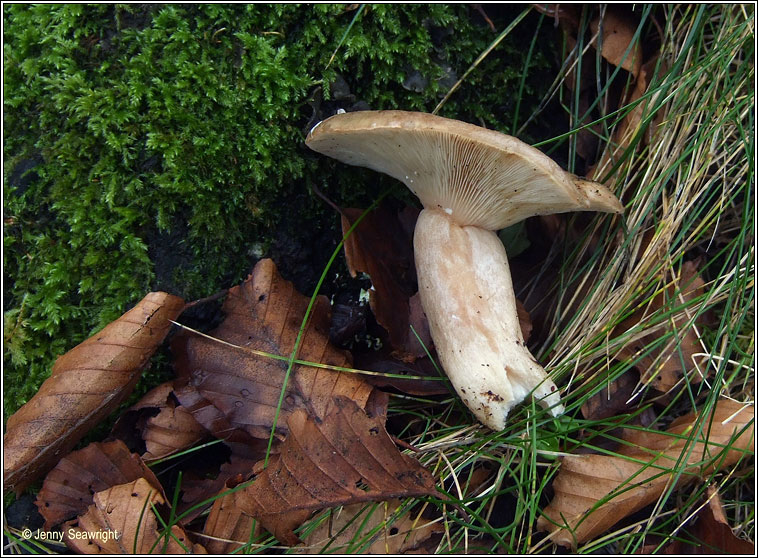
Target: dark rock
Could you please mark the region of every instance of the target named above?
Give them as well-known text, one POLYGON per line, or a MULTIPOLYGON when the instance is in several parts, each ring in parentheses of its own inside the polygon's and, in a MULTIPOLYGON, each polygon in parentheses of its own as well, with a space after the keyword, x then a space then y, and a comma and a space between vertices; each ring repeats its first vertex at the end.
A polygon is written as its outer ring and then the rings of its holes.
POLYGON ((19 198, 27 189, 40 178, 35 169, 44 162, 40 154, 36 154, 31 157, 20 160, 14 167, 9 175, 7 184, 10 189, 13 189, 13 194, 19 198))
POLYGON ((44 524, 44 518, 39 514, 38 509, 34 503, 36 499, 34 495, 29 493, 25 493, 18 498, 9 506, 5 509, 5 518, 9 527, 14 527, 20 529, 28 528, 34 531, 41 528, 44 524))
POLYGON ((406 89, 410 91, 417 92, 423 92, 428 85, 428 81, 419 71, 415 69, 407 73, 406 77, 402 83, 402 86, 406 89))

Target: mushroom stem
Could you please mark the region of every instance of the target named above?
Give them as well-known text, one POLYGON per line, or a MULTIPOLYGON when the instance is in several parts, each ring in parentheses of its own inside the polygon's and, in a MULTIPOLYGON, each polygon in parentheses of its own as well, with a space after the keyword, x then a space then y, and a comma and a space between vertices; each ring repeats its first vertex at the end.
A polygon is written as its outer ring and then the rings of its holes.
POLYGON ((506 252, 495 232, 474 226, 459 226, 442 209, 424 209, 419 216, 414 233, 414 249, 421 301, 426 313, 438 356, 450 380, 463 401, 481 422, 494 430, 503 430, 510 409, 531 394, 556 417, 565 411, 555 384, 525 346, 517 315, 516 304, 506 252))
POLYGON ((531 393, 556 416, 564 411, 555 385, 523 344, 505 249, 494 232, 532 216, 573 211, 623 212, 623 206, 607 187, 571 175, 540 151, 512 137, 465 123, 428 114, 399 111, 366 111, 334 115, 311 129, 305 144, 315 150, 349 164, 367 167, 387 174, 403 182, 425 205, 417 223, 414 245, 421 300, 430 323, 430 329, 441 362, 460 396, 481 422, 497 430, 503 429, 508 411, 531 393))

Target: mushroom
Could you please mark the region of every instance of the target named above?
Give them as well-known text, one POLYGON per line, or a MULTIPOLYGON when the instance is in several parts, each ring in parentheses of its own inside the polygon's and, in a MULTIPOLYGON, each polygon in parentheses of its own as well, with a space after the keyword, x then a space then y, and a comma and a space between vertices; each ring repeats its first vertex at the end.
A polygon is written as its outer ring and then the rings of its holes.
POLYGON ((555 384, 525 346, 517 315, 516 304, 506 252, 495 231, 532 216, 572 211, 599 211, 620 213, 624 207, 605 186, 571 175, 538 150, 510 136, 462 122, 423 113, 399 111, 362 111, 338 114, 313 126, 305 142, 311 149, 346 163, 381 171, 403 182, 420 200, 424 207, 418 218, 414 234, 414 252, 420 296, 439 359, 457 393, 479 421, 494 430, 503 430, 509 410, 530 394, 555 417, 565 411, 555 384))

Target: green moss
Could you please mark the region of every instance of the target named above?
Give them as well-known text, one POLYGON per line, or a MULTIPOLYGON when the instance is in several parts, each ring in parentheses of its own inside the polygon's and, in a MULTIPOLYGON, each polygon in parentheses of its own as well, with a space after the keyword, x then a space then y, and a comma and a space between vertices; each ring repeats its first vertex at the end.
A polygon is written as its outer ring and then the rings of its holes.
MULTIPOLYGON (((452 80, 461 75, 495 37, 478 15, 462 5, 368 5, 359 13, 343 5, 252 5, 77 5, 5 5, 5 233, 5 416, 15 411, 48 375, 54 358, 115 318, 152 288, 166 288, 189 299, 205 296, 242 279, 252 266, 252 245, 270 246, 271 231, 285 222, 293 230, 292 199, 311 213, 301 219, 308 224, 327 216, 322 203, 306 192, 309 184, 316 184, 342 203, 369 203, 374 182, 307 152, 302 143, 308 122, 321 108, 314 100, 320 87, 329 101, 330 87, 341 75, 354 98, 378 109, 432 110, 452 80), (405 88, 402 83, 415 72, 424 87, 405 88)), ((515 36, 493 52, 446 105, 442 114, 507 129, 523 64, 523 37, 515 36)), ((540 92, 540 82, 528 81, 522 111, 529 111, 540 92)), ((504 12, 492 17, 504 27, 514 14, 504 12)), ((533 61, 536 67, 546 65, 541 53, 533 61)))

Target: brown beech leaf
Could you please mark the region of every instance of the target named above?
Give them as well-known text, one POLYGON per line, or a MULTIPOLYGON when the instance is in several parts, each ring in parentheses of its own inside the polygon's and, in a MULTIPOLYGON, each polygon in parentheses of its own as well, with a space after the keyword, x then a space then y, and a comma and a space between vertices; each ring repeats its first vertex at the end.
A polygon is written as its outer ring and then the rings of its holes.
POLYGON ((754 452, 754 406, 727 399, 720 399, 711 414, 707 416, 701 434, 694 444, 686 439, 691 436, 699 413, 691 413, 676 419, 670 424, 665 433, 661 433, 635 429, 626 429, 622 437, 628 444, 619 453, 648 460, 652 457, 656 457, 655 465, 673 468, 685 448, 689 451, 688 462, 698 476, 703 477, 736 463, 748 452, 754 452), (724 453, 727 444, 730 449, 724 453))
MULTIPOLYGON (((238 505, 236 498, 233 494, 227 493, 216 499, 211 509, 203 531, 209 552, 221 554, 237 551, 250 540, 253 523, 253 517, 244 512, 238 505)), ((379 391, 374 391, 366 406, 367 412, 386 417, 387 395, 379 391)), ((222 493, 242 482, 248 478, 250 474, 239 474, 233 479, 227 477, 225 487, 221 489, 222 493)), ((259 473, 264 469, 262 460, 255 469, 259 473)), ((302 520, 306 519, 311 512, 302 512, 302 520)), ((260 522, 255 526, 260 529, 260 522)))
POLYGON ((45 520, 45 529, 49 529, 55 525, 84 513, 93 502, 93 495, 110 487, 143 478, 156 487, 160 487, 160 483, 138 455, 130 452, 121 440, 105 442, 95 442, 62 458, 54 468, 47 474, 42 488, 38 494, 36 504, 45 520))
POLYGON ((219 497, 214 501, 204 527, 202 538, 209 553, 216 554, 232 554, 250 541, 254 518, 247 514, 237 505, 235 493, 228 493, 219 497))
POLYGON ((584 417, 589 420, 601 420, 629 412, 632 402, 629 401, 639 383, 639 376, 634 369, 630 368, 609 384, 591 397, 582 405, 581 410, 584 417))
MULTIPOLYGON (((181 502, 178 510, 181 513, 225 490, 225 486, 238 484, 251 476, 255 465, 265 454, 265 450, 254 459, 248 456, 232 453, 228 461, 221 465, 214 478, 203 477, 190 471, 183 476, 181 502)), ((208 507, 199 507, 184 516, 185 522, 189 522, 204 512, 208 507)))
POLYGON ((205 549, 200 545, 192 543, 179 525, 172 526, 170 538, 159 531, 159 524, 152 506, 165 505, 165 500, 158 489, 145 479, 141 478, 134 481, 109 488, 94 495, 94 504, 89 506, 87 513, 79 517, 78 520, 67 523, 64 532, 64 540, 70 549, 83 554, 172 554, 205 553, 205 549))
POLYGON ((53 367, 52 374, 42 385, 34 397, 8 419, 4 441, 4 474, 5 488, 20 492, 51 467, 81 439, 90 429, 107 416, 130 394, 154 351, 162 342, 171 327, 170 321, 176 318, 183 309, 183 299, 161 292, 149 293, 133 308, 99 332, 58 358, 53 367))
MULTIPOLYGON (((641 382, 648 383, 658 391, 666 392, 673 388, 687 374, 690 383, 697 384, 703 379, 695 369, 692 356, 701 349, 697 331, 707 319, 707 315, 701 315, 693 324, 685 311, 681 311, 677 316, 652 332, 632 340, 621 349, 616 358, 623 360, 637 361, 635 366, 640 373, 641 382), (664 343, 651 350, 647 348, 659 339, 667 331, 673 331, 674 336, 664 343), (683 364, 680 360, 678 349, 681 350, 683 364)), ((697 265, 693 262, 684 262, 678 280, 652 299, 649 305, 639 310, 618 325, 614 330, 614 334, 618 336, 646 321, 650 314, 663 310, 667 307, 681 307, 703 294, 705 282, 698 276, 697 265)))
MULTIPOLYGON (((209 334, 213 339, 193 334, 177 335, 172 345, 177 373, 214 408, 217 415, 213 420, 223 417, 231 427, 241 429, 253 437, 268 439, 277 411, 288 362, 256 354, 251 351, 261 351, 283 357, 291 356, 309 300, 295 290, 292 283, 283 279, 270 259, 259 261, 245 283, 229 290, 223 309, 226 314, 224 322, 209 334)), ((374 389, 357 375, 303 365, 295 365, 289 378, 275 429, 281 438, 286 434, 288 418, 295 409, 306 408, 316 417, 324 417, 328 411, 334 394, 353 398, 362 407, 374 389)), ((297 359, 331 366, 350 367, 349 354, 334 347, 329 343, 329 303, 325 296, 318 296, 301 343, 297 359)), ((176 390, 176 394, 183 406, 191 407, 176 390)), ((202 424, 207 424, 195 414, 195 418, 202 424)), ((206 413, 213 415, 213 409, 206 409, 206 413)))
MULTIPOLYGON (((344 246, 347 264, 351 275, 355 277, 358 272, 365 272, 371 277, 370 306, 378 323, 387 331, 394 356, 409 363, 427 354, 411 330, 412 325, 427 348, 431 347, 431 338, 425 316, 418 301, 414 302, 412 298, 417 289, 412 239, 418 210, 408 207, 398 212, 392 209, 386 204, 382 204, 375 210, 366 215, 346 240, 344 246)), ((348 208, 341 210, 343 235, 351 226, 365 211, 361 209, 348 208)))
POLYGON ((158 386, 149 392, 120 417, 113 429, 114 435, 126 439, 132 429, 137 431, 146 448, 141 457, 148 463, 168 456, 193 446, 208 436, 207 430, 197 422, 190 412, 176 403, 172 396, 173 382, 168 382, 158 386))
POLYGON ((293 549, 294 554, 320 554, 326 549, 329 553, 348 554, 377 554, 400 555, 419 548, 431 538, 444 532, 444 528, 439 521, 431 521, 409 511, 399 512, 402 502, 396 498, 388 501, 376 504, 357 503, 330 510, 316 528, 310 532, 301 545, 293 549))
POLYGON ((148 419, 143 434, 146 445, 146 451, 142 456, 148 463, 174 454, 180 451, 191 447, 203 439, 206 434, 205 429, 201 427, 187 410, 180 406, 168 405, 160 410, 157 415, 148 419))
POLYGON ((529 341, 533 327, 529 312, 526 309, 524 305, 521 301, 517 299, 516 302, 516 307, 519 323, 523 338, 525 343, 529 341))
MULTIPOLYGON (((617 146, 616 152, 629 146, 641 123, 643 116, 650 113, 650 107, 654 106, 659 94, 655 93, 648 100, 637 103, 614 130, 614 141, 617 146)), ((641 99, 647 92, 648 87, 654 76, 659 57, 655 56, 640 66, 638 77, 633 88, 627 97, 627 104, 635 103, 641 99)), ((654 125, 650 128, 650 132, 644 137, 645 143, 649 143, 650 139, 662 117, 661 113, 657 113, 654 121, 654 125)), ((658 70, 665 73, 665 67, 658 70)))
POLYGON ((562 546, 573 547, 606 531, 621 519, 656 501, 675 478, 671 471, 680 459, 686 460, 686 465, 675 486, 679 487, 706 476, 716 469, 721 470, 737 463, 747 452, 754 452, 754 408, 722 398, 717 404, 712 413, 704 418, 701 435, 692 439, 698 416, 695 412, 676 420, 665 433, 652 433, 632 429, 624 434, 630 444, 618 452, 624 457, 601 455, 568 456, 563 458, 560 470, 553 484, 555 495, 538 521, 538 529, 549 531, 549 539, 562 546))
MULTIPOLYGON (((186 410, 203 429, 224 442, 231 452, 229 460, 213 471, 186 471, 183 478, 180 511, 186 510, 218 493, 227 482, 240 475, 249 476, 256 462, 264 457, 268 444, 266 439, 252 437, 246 430, 233 426, 222 412, 208 401, 191 385, 174 390, 174 394, 182 404, 181 408, 186 410)), ((204 508, 198 508, 186 517, 186 521, 190 521, 203 512, 204 508)), ((278 446, 274 445, 272 453, 278 452, 278 446)))
POLYGON ((390 353, 389 349, 383 347, 376 351, 360 352, 355 354, 355 365, 358 369, 375 371, 381 374, 369 376, 365 379, 374 386, 385 387, 390 386, 408 394, 417 395, 431 395, 451 393, 448 382, 442 379, 429 358, 419 359, 412 363, 407 363, 394 358, 390 353), (400 375, 405 377, 390 376, 387 374, 400 375))
POLYGON ((267 467, 250 486, 237 494, 237 504, 246 513, 254 517, 281 542, 292 546, 300 541, 293 531, 315 510, 355 503, 434 494, 435 490, 433 478, 417 461, 399 452, 384 428, 384 417, 371 417, 351 400, 344 397, 335 397, 330 413, 321 420, 310 417, 302 409, 291 414, 289 421, 290 433, 281 448, 280 454, 272 458, 267 467))
POLYGON ((603 19, 599 16, 590 23, 592 34, 596 34, 602 25, 602 34, 599 38, 601 55, 610 63, 615 66, 619 66, 628 71, 636 78, 639 73, 642 62, 642 50, 640 39, 634 40, 635 33, 637 28, 637 22, 632 20, 623 10, 620 6, 607 6, 603 19))
POLYGON ((736 537, 726 518, 719 494, 715 487, 709 486, 706 492, 708 500, 708 505, 701 509, 694 526, 688 530, 700 543, 685 543, 679 540, 672 543, 674 554, 705 554, 709 555, 718 554, 744 554, 755 557, 755 543, 736 537))
POLYGON ((202 395, 194 386, 188 385, 174 391, 175 395, 181 403, 183 408, 187 410, 199 424, 203 426, 206 430, 217 438, 223 440, 226 445, 230 447, 233 453, 246 457, 253 456, 263 456, 267 446, 267 441, 263 438, 256 438, 252 436, 244 429, 233 425, 223 412, 206 399, 202 395))
POLYGON ((718 492, 714 486, 708 486, 706 504, 699 511, 694 525, 686 527, 676 540, 666 545, 662 550, 658 550, 660 545, 652 544, 646 544, 642 549, 642 553, 650 553, 657 552, 670 555, 712 555, 716 554, 739 555, 755 555, 755 547, 754 543, 737 537, 728 524, 718 492))

